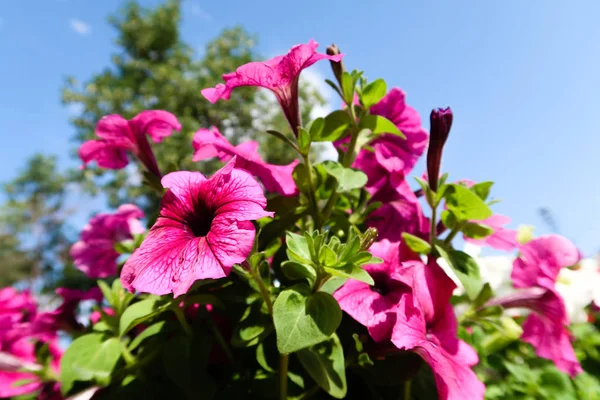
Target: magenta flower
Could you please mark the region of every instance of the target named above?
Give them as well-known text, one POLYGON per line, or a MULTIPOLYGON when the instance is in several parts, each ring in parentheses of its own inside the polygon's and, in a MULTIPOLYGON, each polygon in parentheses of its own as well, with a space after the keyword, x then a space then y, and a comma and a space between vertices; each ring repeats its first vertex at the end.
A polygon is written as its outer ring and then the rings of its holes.
POLYGON ((474 222, 488 226, 494 231, 491 235, 482 239, 474 239, 464 236, 464 240, 471 243, 481 246, 488 246, 498 250, 511 251, 518 245, 517 238, 517 231, 505 228, 503 227, 510 222, 510 218, 499 214, 496 214, 484 220, 474 222))
POLYGON ((562 298, 553 288, 531 287, 491 301, 488 305, 500 305, 504 308, 525 308, 532 311, 523 325, 523 332, 521 339, 535 347, 537 356, 553 361, 559 370, 569 374, 573 377, 583 371, 576 357, 570 341, 570 335, 566 327, 570 323, 562 298))
POLYGON ((315 52, 319 44, 310 39, 309 44, 300 44, 292 47, 286 55, 276 57, 264 62, 251 62, 237 68, 235 72, 224 74, 225 84, 219 84, 214 88, 207 88, 202 90, 203 96, 213 104, 220 99, 229 99, 233 89, 242 86, 256 86, 272 90, 280 104, 293 132, 297 135, 298 129, 301 124, 298 95, 298 87, 299 77, 302 70, 309 67, 320 60, 326 59, 336 61, 340 61, 344 55, 329 55, 315 52))
POLYGON ((390 184, 383 187, 373 195, 372 201, 379 201, 383 203, 380 207, 370 214, 367 220, 367 226, 377 228, 379 238, 397 242, 402 240, 402 232, 406 232, 425 239, 428 237, 430 228, 428 218, 424 216, 422 208, 416 196, 402 176, 391 176, 390 184))
POLYGON ((455 285, 436 263, 425 265, 420 262, 403 263, 412 271, 412 292, 402 296, 396 310, 397 315, 391 338, 392 343, 401 350, 411 351, 417 354, 431 367, 435 380, 439 398, 443 400, 483 399, 485 387, 478 379, 470 367, 478 362, 478 355, 469 345, 457 338, 457 321, 450 301, 455 285))
POLYGON ((554 289, 554 285, 561 268, 574 265, 580 260, 580 253, 574 244, 567 239, 559 235, 551 234, 534 239, 519 248, 520 254, 518 258, 513 262, 513 270, 511 276, 515 287, 520 288, 524 288, 537 286, 550 289, 554 289))
POLYGON ((63 299, 63 303, 54 311, 38 314, 32 323, 32 329, 36 332, 55 332, 59 330, 63 330, 67 331, 83 329, 83 326, 78 322, 76 316, 77 308, 82 301, 93 300, 97 302, 101 302, 103 297, 101 290, 96 286, 87 291, 75 289, 61 288, 56 288, 56 293, 63 299))
POLYGON ((98 122, 95 133, 100 139, 88 141, 82 144, 79 150, 79 156, 85 165, 95 160, 100 167, 111 169, 122 169, 128 164, 127 151, 131 152, 141 161, 148 171, 158 177, 161 176, 156 160, 145 134, 149 135, 155 143, 161 142, 163 138, 171 135, 173 130, 180 131, 181 125, 173 114, 160 110, 151 111, 144 111, 137 115, 132 120, 127 120, 116 114, 107 115, 98 122))
POLYGON ((254 141, 248 141, 236 146, 231 145, 224 136, 220 133, 216 127, 209 129, 201 129, 194 134, 193 145, 195 152, 193 157, 193 161, 198 161, 214 157, 218 157, 220 161, 225 162, 229 161, 235 155, 237 159, 235 167, 246 170, 260 179, 267 191, 277 193, 286 196, 295 195, 297 190, 292 173, 299 160, 296 160, 285 166, 269 164, 262 160, 257 150, 259 144, 254 141))
POLYGON ((8 287, 0 289, 0 325, 10 325, 21 321, 25 317, 32 317, 36 313, 37 307, 35 300, 29 291, 18 292, 17 290, 11 287, 8 287))
POLYGON ((126 262, 121 274, 121 280, 125 288, 160 295, 170 293, 178 296, 186 292, 197 279, 220 278, 228 275, 233 265, 244 261, 253 248, 255 229, 251 221, 273 214, 264 210, 266 201, 263 190, 256 180, 246 171, 234 168, 237 157, 233 157, 227 164, 208 179, 198 172, 179 171, 168 174, 162 180, 163 186, 169 189, 163 198, 159 217, 142 244, 126 262))
POLYGON ((405 139, 389 134, 385 134, 371 143, 374 151, 361 150, 352 166, 365 172, 369 179, 366 187, 372 190, 376 190, 386 185, 393 174, 400 174, 403 178, 411 171, 427 146, 428 138, 427 132, 421 125, 421 119, 417 111, 406 103, 405 92, 398 88, 393 88, 381 101, 370 109, 371 114, 382 116, 392 121, 406 137, 405 139))
POLYGON ((366 283, 350 279, 338 290, 334 294, 342 310, 367 328, 373 339, 378 342, 389 340, 391 333, 396 321, 396 309, 402 296, 409 291, 409 287, 401 279, 399 244, 383 240, 372 245, 370 251, 373 255, 382 259, 382 264, 367 265, 363 267, 371 276, 375 283, 373 287, 366 283))
POLYGON ((139 219, 143 217, 143 212, 136 206, 132 204, 126 204, 119 207, 115 214, 101 213, 93 217, 81 232, 79 241, 72 246, 70 253, 77 268, 91 278, 103 278, 117 274, 117 261, 119 254, 115 249, 115 245, 119 242, 133 238, 133 235, 144 233, 144 229, 139 219))

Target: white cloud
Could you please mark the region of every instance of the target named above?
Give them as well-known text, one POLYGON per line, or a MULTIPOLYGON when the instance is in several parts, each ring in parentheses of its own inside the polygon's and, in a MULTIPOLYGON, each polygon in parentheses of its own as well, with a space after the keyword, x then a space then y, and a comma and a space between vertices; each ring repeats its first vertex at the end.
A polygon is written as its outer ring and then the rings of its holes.
POLYGON ((211 21, 213 16, 206 11, 197 3, 193 3, 191 6, 191 10, 192 14, 207 22, 211 21))
POLYGON ((74 18, 70 20, 70 25, 73 30, 77 33, 83 36, 84 36, 88 35, 91 31, 92 30, 91 25, 81 20, 74 18))

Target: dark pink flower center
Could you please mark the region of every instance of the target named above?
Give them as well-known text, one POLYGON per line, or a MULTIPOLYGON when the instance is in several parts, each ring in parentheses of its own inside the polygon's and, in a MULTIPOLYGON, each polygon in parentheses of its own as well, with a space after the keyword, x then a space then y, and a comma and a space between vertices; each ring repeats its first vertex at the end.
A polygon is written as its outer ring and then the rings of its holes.
POLYGON ((376 272, 370 272, 370 274, 373 279, 375 283, 371 288, 371 290, 385 296, 398 289, 402 288, 404 285, 400 282, 391 278, 388 274, 382 271, 378 271, 376 272))
POLYGON ((192 231, 196 237, 202 237, 207 236, 210 231, 212 223, 214 216, 209 210, 203 209, 188 218, 188 223, 192 231))

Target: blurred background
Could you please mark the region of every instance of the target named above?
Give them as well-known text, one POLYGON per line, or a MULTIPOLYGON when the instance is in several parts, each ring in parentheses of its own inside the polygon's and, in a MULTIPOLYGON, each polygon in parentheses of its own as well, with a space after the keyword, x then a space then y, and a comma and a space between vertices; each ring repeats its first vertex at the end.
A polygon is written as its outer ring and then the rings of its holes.
MULTIPOLYGON (((118 113, 129 119, 144 109, 165 109, 177 115, 185 128, 155 148, 161 168, 198 169, 209 174, 215 165, 192 162, 191 138, 196 129, 216 124, 234 143, 250 138, 262 143, 263 156, 271 163, 288 163, 291 155, 262 132, 285 124, 268 94, 251 89, 235 91, 230 101, 212 105, 201 96, 200 91, 221 81, 221 75, 244 63, 285 53, 293 45, 313 39, 321 43, 321 51, 334 42, 344 51, 347 68, 364 70, 368 79, 385 78, 389 87, 398 86, 407 92, 408 102, 420 112, 426 129, 431 108, 452 106, 456 118, 444 155, 443 170, 451 172, 450 179, 494 180, 494 193, 502 199, 494 211, 512 217, 514 229, 520 224, 535 225, 537 235, 553 231, 571 238, 586 256, 594 256, 600 249, 600 191, 597 153, 600 147, 596 114, 600 84, 599 28, 600 2, 592 0, 573 2, 542 0, 492 2, 382 1, 369 5, 356 1, 250 2, 154 1, 0 0, 0 161, 0 284, 32 285, 45 292, 58 286, 75 286, 82 275, 70 265, 68 250, 91 215, 132 201, 149 211, 152 199, 141 187, 128 185, 142 180, 134 167, 115 172, 91 168, 83 171, 76 152, 81 142, 92 137, 95 124, 105 114, 118 113)), ((302 74, 303 118, 320 116, 341 105, 323 79, 331 76, 327 63, 319 63, 302 74)), ((332 150, 324 148, 319 157, 332 157, 332 150)), ((424 169, 422 163, 414 170, 419 176, 424 169)))

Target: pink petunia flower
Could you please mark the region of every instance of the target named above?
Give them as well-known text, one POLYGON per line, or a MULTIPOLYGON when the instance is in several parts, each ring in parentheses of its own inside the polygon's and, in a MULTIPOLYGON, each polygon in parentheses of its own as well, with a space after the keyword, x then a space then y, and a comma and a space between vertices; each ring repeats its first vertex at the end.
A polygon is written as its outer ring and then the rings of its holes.
POLYGON ((569 374, 573 377, 583 371, 576 357, 570 341, 570 335, 566 327, 570 322, 564 305, 564 301, 553 288, 531 287, 516 292, 490 301, 488 305, 500 305, 504 308, 524 308, 532 311, 523 325, 523 332, 521 339, 535 347, 537 356, 553 361, 559 370, 569 374))
POLYGON ((115 245, 119 242, 133 238, 133 234, 140 234, 146 232, 139 219, 143 217, 143 212, 136 206, 132 204, 126 204, 119 207, 114 214, 100 213, 93 217, 81 232, 80 240, 72 246, 70 253, 77 268, 91 278, 103 278, 115 275, 117 271, 117 261, 119 254, 115 249, 115 245))
POLYGON ((400 349, 416 353, 431 367, 435 380, 439 398, 443 400, 483 399, 485 387, 470 368, 478 362, 478 355, 468 344, 457 338, 457 321, 450 301, 455 285, 436 263, 425 265, 421 262, 402 263, 407 269, 412 271, 412 279, 407 281, 412 286, 412 292, 402 296, 396 310, 397 315, 391 338, 392 343, 400 349))
POLYGON ((375 283, 373 287, 366 283, 351 279, 345 282, 343 286, 335 292, 334 296, 343 310, 358 322, 365 326, 374 340, 378 342, 389 340, 393 328, 396 321, 396 309, 401 297, 408 292, 409 288, 401 279, 399 244, 384 240, 373 244, 370 248, 370 252, 383 260, 382 264, 367 265, 363 267, 371 276, 375 283))
POLYGON ((231 145, 224 136, 220 133, 216 127, 209 129, 201 129, 195 133, 193 140, 193 145, 195 152, 193 157, 193 161, 198 161, 214 157, 218 157, 220 161, 225 162, 229 161, 235 155, 237 159, 235 167, 246 170, 260 179, 267 191, 277 193, 286 196, 295 195, 297 190, 292 173, 299 160, 296 160, 286 166, 269 164, 262 160, 257 150, 259 144, 254 141, 248 141, 236 146, 231 145))
POLYGON ((156 160, 146 136, 148 134, 155 143, 159 143, 166 137, 171 135, 173 130, 180 131, 181 125, 173 114, 160 110, 142 111, 131 120, 127 120, 116 114, 107 115, 98 122, 95 133, 100 139, 87 141, 80 146, 79 155, 85 165, 92 161, 96 161, 99 167, 111 169, 122 169, 128 164, 127 151, 131 152, 143 163, 147 170, 157 177, 161 176, 156 160))
POLYGON ((499 250, 510 251, 517 247, 518 244, 517 239, 517 233, 515 230, 504 228, 504 225, 510 223, 510 218, 499 214, 496 214, 484 220, 478 221, 473 221, 488 226, 494 231, 491 235, 481 239, 475 239, 464 236, 465 241, 481 246, 487 246, 499 250))
POLYGON ((70 331, 83 329, 83 326, 77 321, 76 316, 77 308, 82 301, 93 300, 97 302, 101 302, 103 297, 101 290, 96 286, 87 291, 75 289, 61 288, 56 288, 56 292, 64 301, 56 310, 38 314, 32 324, 34 331, 41 332, 45 331, 54 332, 61 330, 70 331))
POLYGON ((178 296, 186 292, 197 279, 220 278, 228 275, 233 265, 244 261, 252 249, 256 230, 250 221, 274 214, 265 211, 266 201, 263 190, 256 180, 246 171, 234 168, 237 157, 233 157, 227 164, 208 179, 198 172, 179 171, 168 174, 162 180, 163 186, 169 189, 163 197, 159 217, 142 244, 126 262, 121 274, 121 280, 125 288, 160 295, 170 293, 178 296))
POLYGON ((405 92, 398 88, 393 88, 382 100, 370 109, 371 114, 382 116, 392 121, 406 137, 406 139, 390 134, 385 134, 371 143, 374 151, 361 150, 352 166, 365 172, 369 178, 367 186, 372 192, 388 184, 391 177, 398 174, 403 178, 412 170, 420 156, 424 153, 427 146, 429 134, 421 125, 421 120, 417 111, 406 103, 405 92))
POLYGON ((0 289, 0 321, 6 321, 6 324, 20 322, 24 318, 28 319, 34 316, 37 310, 37 305, 35 300, 29 291, 18 292, 14 287, 8 287, 0 289))
POLYGON ((242 86, 256 86, 272 90, 280 104, 293 132, 297 137, 298 129, 301 125, 298 94, 298 87, 299 77, 302 70, 309 67, 318 61, 325 59, 336 61, 340 61, 344 55, 329 55, 315 52, 319 44, 310 39, 309 44, 300 44, 292 47, 286 55, 276 57, 264 62, 251 62, 237 68, 235 72, 224 74, 225 84, 219 84, 214 88, 207 88, 202 90, 203 96, 213 104, 220 99, 229 99, 233 89, 242 86))
POLYGON ((428 237, 430 228, 429 219, 425 217, 420 202, 405 180, 403 176, 392 176, 390 184, 382 187, 372 196, 372 201, 378 201, 383 202, 381 206, 370 214, 367 220, 367 226, 377 228, 379 238, 397 242, 402 240, 402 233, 406 232, 425 239, 428 237))
POLYGON ((580 253, 574 244, 567 239, 559 235, 551 234, 534 239, 519 248, 520 254, 518 258, 513 262, 513 270, 511 276, 515 287, 522 288, 537 286, 550 289, 554 289, 554 285, 561 268, 575 265, 580 259, 580 253))

